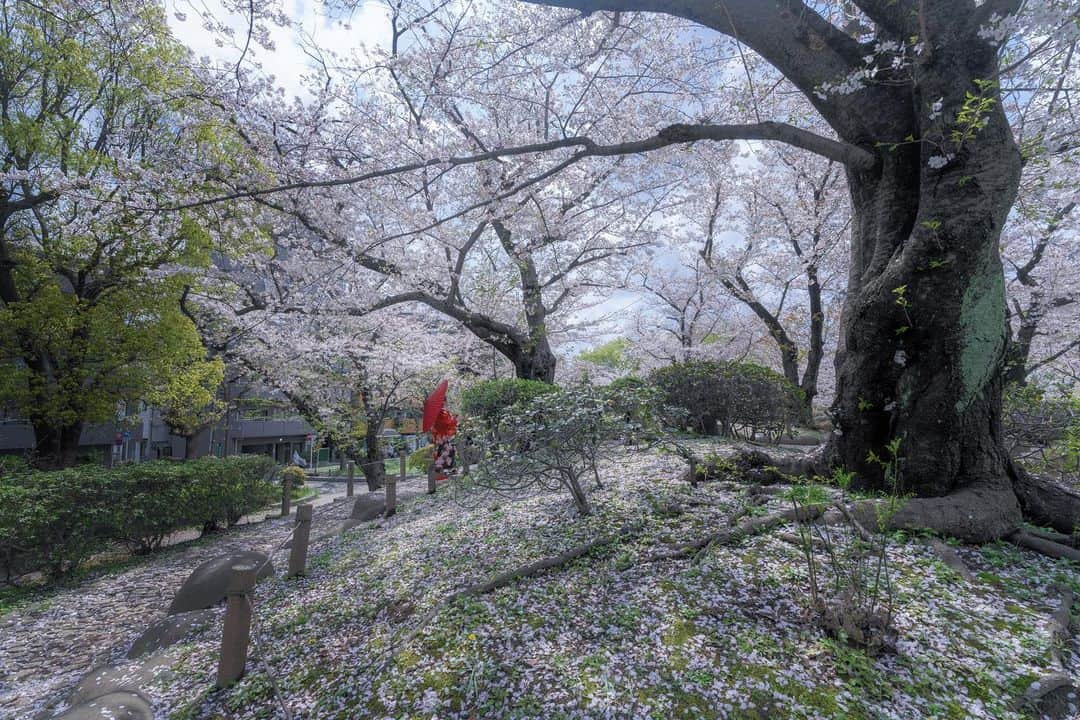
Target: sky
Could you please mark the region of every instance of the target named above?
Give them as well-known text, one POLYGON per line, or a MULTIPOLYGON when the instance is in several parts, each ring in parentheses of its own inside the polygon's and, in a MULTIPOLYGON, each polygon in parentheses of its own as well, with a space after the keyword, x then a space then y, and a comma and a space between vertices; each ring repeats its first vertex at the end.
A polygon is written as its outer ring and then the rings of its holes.
MULTIPOLYGON (((379 3, 364 2, 348 17, 330 19, 323 14, 323 4, 296 0, 285 0, 283 7, 293 22, 290 26, 284 27, 269 24, 274 50, 269 51, 253 43, 249 53, 290 97, 307 95, 302 77, 314 66, 313 59, 304 53, 302 46, 305 40, 314 40, 320 47, 345 55, 388 42, 390 28, 386 7, 379 3)), ((178 39, 192 49, 196 56, 235 63, 242 53, 240 47, 218 46, 213 34, 203 29, 202 16, 209 14, 234 28, 236 42, 242 45, 247 33, 247 18, 237 13, 230 13, 221 0, 165 0, 170 27, 178 39)))
MULTIPOLYGON (((364 51, 365 47, 387 46, 390 35, 390 23, 386 8, 382 3, 361 0, 357 8, 348 16, 329 18, 323 12, 325 4, 296 0, 284 0, 282 8, 291 19, 291 25, 283 27, 268 23, 273 49, 269 50, 252 42, 247 59, 260 63, 264 73, 273 77, 275 83, 284 89, 287 98, 309 96, 303 78, 316 64, 305 52, 302 46, 316 43, 322 48, 342 56, 364 51)), ((236 63, 247 35, 247 16, 229 11, 228 0, 166 0, 168 21, 175 36, 192 50, 197 58, 205 57, 231 64, 236 63), (203 26, 203 17, 209 15, 234 29, 234 45, 221 45, 203 26)), ((580 310, 570 322, 595 324, 594 344, 600 344, 618 336, 620 322, 630 314, 643 312, 648 304, 642 293, 631 290, 613 290, 597 298, 597 302, 580 310)), ((650 263, 655 267, 675 268, 681 263, 676 252, 658 248, 650 263)), ((719 246, 742 239, 737 233, 724 230, 716 240, 719 246)), ((571 355, 588 348, 584 343, 572 342, 562 349, 571 355)))

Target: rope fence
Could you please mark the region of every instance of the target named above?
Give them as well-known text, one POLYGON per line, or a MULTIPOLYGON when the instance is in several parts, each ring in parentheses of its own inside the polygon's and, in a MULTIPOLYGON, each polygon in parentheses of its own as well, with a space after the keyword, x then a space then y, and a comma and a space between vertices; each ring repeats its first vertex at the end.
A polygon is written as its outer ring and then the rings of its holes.
MULTIPOLYGON (((216 687, 220 689, 227 687, 243 677, 248 659, 249 646, 253 641, 256 652, 256 659, 269 681, 272 690, 286 720, 292 720, 293 716, 280 689, 280 683, 267 661, 267 654, 263 647, 253 600, 253 592, 258 576, 271 563, 272 557, 291 542, 287 574, 289 578, 305 575, 314 508, 309 504, 297 505, 294 526, 283 540, 267 554, 266 560, 259 564, 240 564, 232 566, 226 599, 226 608, 216 682, 216 687)), ((283 511, 287 509, 288 488, 283 494, 283 511)))

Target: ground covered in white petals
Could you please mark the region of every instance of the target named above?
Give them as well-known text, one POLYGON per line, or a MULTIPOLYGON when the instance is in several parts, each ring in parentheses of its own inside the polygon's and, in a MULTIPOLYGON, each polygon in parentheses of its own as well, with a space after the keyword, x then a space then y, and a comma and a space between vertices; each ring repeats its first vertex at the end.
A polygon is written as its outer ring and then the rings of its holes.
MULTIPOLYGON (((227 691, 212 691, 221 626, 167 652, 173 667, 145 688, 164 718, 282 718, 274 684, 296 718, 973 718, 1014 718, 1010 703, 1051 664, 1049 621, 1056 583, 1080 589, 1077 568, 1004 545, 959 549, 978 581, 968 584, 941 562, 923 539, 898 537, 890 549, 899 636, 896 652, 872 659, 819 631, 807 609, 805 565, 798 547, 772 533, 706 549, 695 557, 674 561, 640 562, 648 556, 720 529, 746 501, 742 489, 722 482, 691 487, 681 480, 683 463, 670 455, 618 447, 603 466, 604 489, 590 492, 595 515, 578 518, 568 495, 553 493, 511 500, 460 487, 409 500, 394 519, 365 525, 314 545, 307 578, 286 581, 278 575, 256 589, 259 644, 244 679, 227 691), (613 539, 567 566, 443 608, 416 632, 432 607, 446 594, 601 536, 613 539)), ((774 495, 753 513, 782 508, 786 501, 774 495)))

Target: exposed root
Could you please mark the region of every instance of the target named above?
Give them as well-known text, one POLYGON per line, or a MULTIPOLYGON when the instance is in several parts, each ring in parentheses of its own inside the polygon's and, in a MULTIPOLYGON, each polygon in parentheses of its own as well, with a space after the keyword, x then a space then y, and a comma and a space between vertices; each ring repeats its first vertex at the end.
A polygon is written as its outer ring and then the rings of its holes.
POLYGON ((1027 710, 1040 717, 1063 718, 1069 714, 1074 703, 1069 696, 1075 696, 1076 686, 1074 679, 1065 671, 1060 653, 1062 647, 1066 647, 1071 638, 1071 611, 1075 598, 1073 592, 1067 588, 1062 590, 1059 599, 1059 604, 1051 616, 1050 627, 1052 661, 1058 668, 1042 676, 1028 687, 1024 694, 1013 703, 1014 710, 1027 710))
POLYGON ((379 666, 384 667, 409 643, 444 609, 455 601, 488 593, 522 579, 533 577, 563 566, 585 555, 599 547, 622 541, 639 530, 640 526, 636 525, 625 529, 616 534, 605 536, 573 547, 558 555, 542 559, 497 575, 489 580, 469 586, 445 596, 435 603, 418 621, 416 625, 392 644, 388 655, 379 666))
POLYGON ((1014 466, 1013 488, 1021 506, 1025 517, 1033 524, 1051 528, 1067 535, 1071 535, 1076 527, 1080 526, 1080 492, 1050 477, 1034 474, 1014 466))
POLYGON ((1031 535, 1045 540, 1073 547, 1077 547, 1077 536, 1064 534, 1053 531, 1048 531, 1033 527, 1025 527, 1025 531, 1031 535))
MULTIPOLYGON (((808 505, 797 509, 792 508, 767 515, 749 518, 732 527, 728 527, 667 552, 657 553, 643 557, 636 564, 659 562, 691 558, 710 546, 727 544, 763 533, 785 523, 794 521, 807 522, 817 519, 824 511, 825 505, 808 505)), ((736 515, 729 522, 733 522, 740 516, 736 515)))
POLYGON ((950 546, 936 538, 932 538, 929 544, 931 548, 944 564, 955 572, 967 582, 972 584, 976 581, 970 569, 957 552, 950 546))
POLYGON ((1006 537, 1008 541, 1025 548, 1039 552, 1053 558, 1064 559, 1080 562, 1080 550, 1060 543, 1044 539, 1024 530, 1018 530, 1006 537))

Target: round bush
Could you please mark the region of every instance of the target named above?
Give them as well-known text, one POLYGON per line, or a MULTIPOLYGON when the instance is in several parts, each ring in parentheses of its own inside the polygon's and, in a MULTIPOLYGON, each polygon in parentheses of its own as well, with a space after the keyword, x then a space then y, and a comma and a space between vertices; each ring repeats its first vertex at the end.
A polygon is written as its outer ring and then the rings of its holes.
POLYGON ((789 383, 782 375, 760 365, 730 361, 690 361, 656 369, 650 376, 650 382, 660 391, 663 403, 670 409, 665 413, 669 422, 676 425, 686 422, 693 431, 706 435, 721 435, 751 439, 760 434, 776 440, 797 421, 801 391, 789 383))
POLYGON ((303 469, 295 465, 288 465, 282 471, 282 479, 291 481, 292 488, 302 487, 306 480, 306 474, 303 469))
POLYGON ((426 472, 433 461, 434 446, 429 444, 418 449, 409 455, 406 462, 408 468, 417 471, 426 472))
POLYGON ((461 410, 467 416, 490 424, 502 410, 515 405, 526 403, 533 398, 557 390, 556 385, 534 380, 514 379, 486 380, 471 386, 461 394, 461 410))

